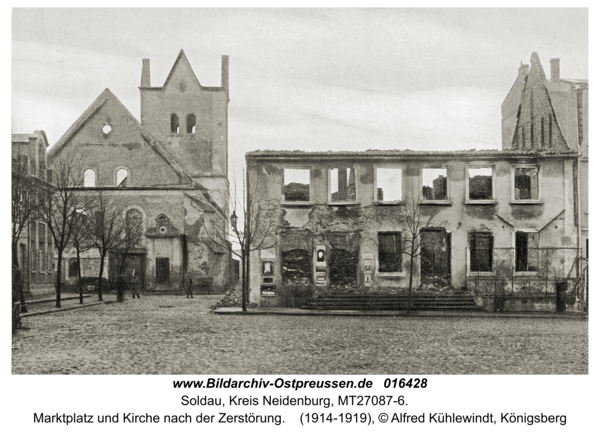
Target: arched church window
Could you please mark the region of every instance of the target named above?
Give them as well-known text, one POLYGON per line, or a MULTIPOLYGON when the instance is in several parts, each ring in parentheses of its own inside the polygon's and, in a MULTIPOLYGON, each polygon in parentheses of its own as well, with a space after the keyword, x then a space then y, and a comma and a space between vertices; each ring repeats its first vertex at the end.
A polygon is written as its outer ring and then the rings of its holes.
POLYGON ((123 168, 121 168, 117 170, 116 177, 116 183, 118 187, 127 187, 128 181, 128 173, 127 169, 123 168))
POLYGON ((92 169, 87 169, 84 173, 84 187, 95 187, 96 181, 96 175, 94 170, 92 169))
POLYGON ((171 113, 171 133, 178 134, 179 132, 179 119, 177 115, 173 113, 172 115, 171 113))
POLYGON ((186 121, 187 133, 190 134, 195 134, 196 130, 196 118, 194 114, 188 114, 186 117, 186 121))
POLYGON ((142 223, 143 219, 142 214, 139 210, 133 208, 128 210, 126 216, 126 222, 128 230, 132 232, 139 232, 142 227, 142 223))

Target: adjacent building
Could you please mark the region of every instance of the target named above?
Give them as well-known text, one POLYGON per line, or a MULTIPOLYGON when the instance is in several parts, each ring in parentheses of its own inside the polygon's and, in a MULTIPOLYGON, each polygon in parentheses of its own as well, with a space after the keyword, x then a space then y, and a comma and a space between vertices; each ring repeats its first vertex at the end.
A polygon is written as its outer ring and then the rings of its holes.
POLYGON ((48 167, 47 155, 48 141, 44 131, 36 131, 32 134, 12 134, 12 156, 13 196, 26 195, 21 204, 13 204, 13 225, 20 225, 22 229, 17 241, 17 260, 22 273, 25 293, 31 295, 50 294, 54 292, 53 244, 53 237, 46 224, 40 217, 37 209, 30 209, 36 207, 37 199, 52 193, 52 172, 48 167), (21 177, 20 181, 14 178, 21 177))

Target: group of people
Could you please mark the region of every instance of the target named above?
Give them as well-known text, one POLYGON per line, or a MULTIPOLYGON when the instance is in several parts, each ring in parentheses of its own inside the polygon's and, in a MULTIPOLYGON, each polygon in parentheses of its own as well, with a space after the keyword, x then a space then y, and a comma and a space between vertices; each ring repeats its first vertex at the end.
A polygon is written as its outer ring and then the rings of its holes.
MULTIPOLYGON (((139 280, 134 274, 129 282, 127 282, 124 275, 122 275, 118 286, 118 290, 120 293, 119 297, 123 297, 124 292, 127 287, 131 288, 132 294, 132 299, 140 298, 139 287, 139 280)), ((188 270, 184 276, 183 286, 186 291, 186 298, 193 298, 193 292, 192 288, 193 284, 192 274, 188 270)))

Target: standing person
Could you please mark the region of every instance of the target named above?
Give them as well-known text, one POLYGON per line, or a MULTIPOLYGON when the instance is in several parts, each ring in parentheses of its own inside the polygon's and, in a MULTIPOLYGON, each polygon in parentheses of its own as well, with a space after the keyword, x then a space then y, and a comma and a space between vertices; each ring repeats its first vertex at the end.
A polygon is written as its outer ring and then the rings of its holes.
POLYGON ((138 280, 136 276, 135 275, 135 270, 134 268, 131 281, 132 297, 134 300, 136 296, 136 294, 138 299, 141 298, 139 292, 137 282, 138 284, 138 280))
POLYGON ((184 284, 187 285, 186 298, 193 298, 192 286, 193 282, 192 279, 192 275, 190 271, 187 271, 185 275, 185 279, 184 284))

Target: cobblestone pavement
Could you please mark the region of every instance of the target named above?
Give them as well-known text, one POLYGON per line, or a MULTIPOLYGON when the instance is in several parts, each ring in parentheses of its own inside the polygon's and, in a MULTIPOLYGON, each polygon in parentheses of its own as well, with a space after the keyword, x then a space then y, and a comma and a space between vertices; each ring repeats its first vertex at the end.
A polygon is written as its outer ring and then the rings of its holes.
POLYGON ((12 337, 12 374, 374 374, 588 374, 588 320, 535 318, 392 317, 228 316, 213 315, 209 307, 219 300, 219 296, 199 296, 191 300, 181 296, 146 296, 139 300, 127 299, 125 303, 102 304, 88 308, 25 318, 23 324, 25 328, 12 337))

